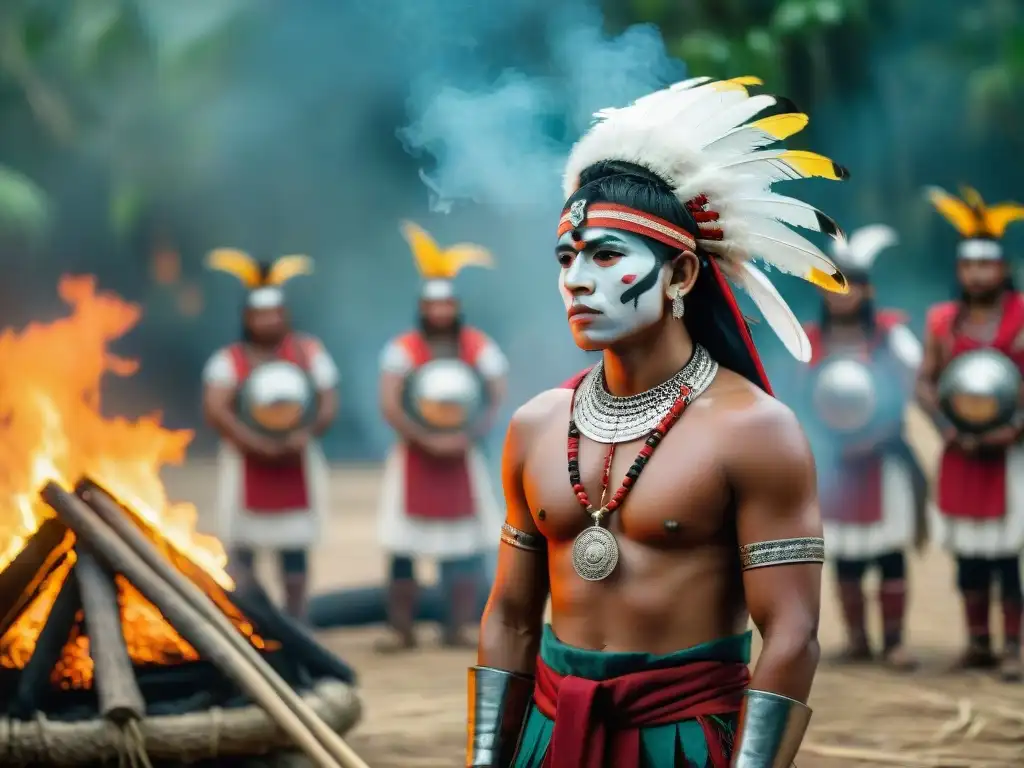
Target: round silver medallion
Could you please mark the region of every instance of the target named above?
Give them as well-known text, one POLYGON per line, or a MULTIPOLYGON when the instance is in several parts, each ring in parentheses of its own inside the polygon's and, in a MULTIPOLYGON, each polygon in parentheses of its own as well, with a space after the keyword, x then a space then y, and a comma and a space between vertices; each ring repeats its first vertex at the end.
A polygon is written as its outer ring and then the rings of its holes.
POLYGON ((606 529, 594 525, 583 530, 575 539, 572 552, 572 560, 574 569, 581 578, 588 581, 599 581, 605 579, 615 570, 619 557, 619 550, 613 534, 606 529))

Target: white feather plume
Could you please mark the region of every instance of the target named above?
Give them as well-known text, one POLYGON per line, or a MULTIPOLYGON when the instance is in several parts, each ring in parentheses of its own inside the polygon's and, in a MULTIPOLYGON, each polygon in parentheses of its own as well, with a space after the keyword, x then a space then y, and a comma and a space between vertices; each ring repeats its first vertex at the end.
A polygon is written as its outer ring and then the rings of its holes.
POLYGON ((832 247, 834 259, 842 266, 863 271, 870 270, 880 252, 897 244, 899 240, 896 230, 890 226, 883 224, 873 224, 858 229, 851 233, 848 239, 839 239, 834 242, 832 247))
POLYGON ((770 192, 776 182, 813 177, 839 179, 846 178, 846 170, 815 153, 767 147, 802 129, 807 116, 795 112, 748 122, 780 101, 772 95, 749 95, 745 86, 759 81, 751 77, 718 82, 707 78, 692 78, 641 98, 630 106, 599 111, 590 130, 574 145, 567 163, 563 184, 566 199, 576 191, 580 172, 598 162, 616 160, 641 165, 664 179, 684 206, 702 195, 704 210, 718 214, 717 220, 708 222, 695 235, 702 249, 716 259, 724 272, 749 293, 791 352, 801 360, 807 360, 810 348, 802 329, 764 274, 748 262, 760 257, 770 266, 832 290, 844 291, 847 285, 833 262, 816 246, 789 227, 796 227, 840 237, 842 232, 831 219, 803 201, 770 192))
POLYGON ((749 295, 768 324, 793 356, 801 362, 809 362, 812 352, 810 342, 803 327, 766 275, 759 268, 745 261, 731 276, 734 282, 749 295))

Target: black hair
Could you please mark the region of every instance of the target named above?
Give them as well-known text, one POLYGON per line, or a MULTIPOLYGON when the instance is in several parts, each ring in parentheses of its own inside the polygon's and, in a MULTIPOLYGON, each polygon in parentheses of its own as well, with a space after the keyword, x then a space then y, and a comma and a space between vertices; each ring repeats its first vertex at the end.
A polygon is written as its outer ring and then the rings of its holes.
MULTIPOLYGON (((578 190, 564 203, 567 210, 576 200, 585 200, 588 205, 603 202, 621 205, 650 214, 677 226, 696 237, 699 230, 695 219, 679 200, 668 183, 650 170, 638 164, 616 160, 605 160, 587 167, 580 174, 578 190)), ((698 248, 696 254, 701 262, 695 283, 686 297, 685 325, 692 339, 706 348, 715 360, 760 386, 768 383, 763 381, 742 337, 734 314, 724 296, 708 261, 709 257, 698 248)), ((656 279, 661 266, 673 260, 682 251, 645 236, 645 241, 659 261, 657 270, 633 284, 637 291, 624 294, 623 299, 627 301, 651 287, 651 281, 656 279)))
POLYGON ((457 313, 450 326, 444 329, 439 329, 430 325, 423 312, 419 312, 417 316, 417 324, 421 332, 425 336, 450 336, 453 338, 458 338, 464 326, 464 319, 461 312, 457 313))

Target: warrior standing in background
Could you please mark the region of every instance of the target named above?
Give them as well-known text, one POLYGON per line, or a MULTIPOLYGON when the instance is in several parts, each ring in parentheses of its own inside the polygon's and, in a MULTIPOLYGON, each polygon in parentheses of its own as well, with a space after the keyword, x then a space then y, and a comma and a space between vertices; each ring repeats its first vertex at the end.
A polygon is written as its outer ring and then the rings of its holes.
POLYGON ((823 544, 811 450, 793 414, 773 396, 729 282, 745 288, 791 351, 806 362, 811 350, 803 329, 767 278, 751 261, 756 253, 777 268, 842 292, 845 279, 825 255, 785 223, 837 235, 836 223, 809 205, 768 191, 774 181, 812 177, 845 178, 846 171, 818 154, 764 148, 804 128, 807 116, 786 111, 784 99, 747 93, 752 77, 719 82, 699 78, 644 97, 628 108, 603 110, 569 157, 555 253, 571 332, 578 347, 602 352, 602 362, 561 388, 542 393, 517 411, 509 428, 502 462, 507 513, 495 582, 483 621, 478 663, 469 673, 468 766, 667 768, 679 766, 766 768, 791 764, 811 714, 806 702, 819 657, 817 636, 823 544), (765 642, 751 680, 749 618, 753 619, 765 642), (550 592, 552 625, 541 627, 550 592))
POLYGON ((870 270, 879 252, 897 242, 896 232, 880 224, 863 228, 833 243, 833 259, 851 284, 848 294, 824 292, 821 323, 805 327, 812 346, 810 400, 817 434, 815 454, 819 473, 820 502, 829 557, 834 564, 848 641, 843 660, 866 661, 874 657, 866 631, 863 580, 867 570, 877 566, 881 577, 879 598, 883 630, 883 660, 900 671, 911 668, 916 664, 905 648, 903 634, 907 600, 906 548, 925 542, 925 478, 902 437, 903 413, 910 398, 923 353, 921 344, 905 324, 905 314, 894 310, 876 309, 870 270), (841 376, 867 373, 874 407, 864 413, 849 414, 829 401, 828 387, 843 387, 841 376))
POLYGON ((221 538, 228 550, 230 571, 239 584, 253 583, 255 550, 262 547, 276 552, 281 561, 286 613, 299 619, 305 616, 308 587, 308 549, 319 538, 328 506, 328 469, 323 452, 315 439, 328 429, 338 411, 337 366, 317 338, 293 332, 284 303, 283 284, 293 276, 311 272, 311 261, 305 256, 285 256, 270 264, 260 264, 241 251, 219 249, 210 254, 209 266, 236 275, 248 290, 242 322, 242 339, 217 351, 205 365, 203 403, 205 419, 220 434, 218 508, 221 538), (298 398, 305 396, 313 403, 309 419, 287 431, 259 429, 288 425, 299 416, 300 406, 282 402, 268 403, 263 413, 243 414, 240 401, 244 386, 256 369, 274 361, 286 361, 304 370, 314 392, 295 392, 298 398))
POLYGON ((1004 679, 1015 680, 1022 678, 1021 641, 1022 591, 1019 559, 1024 545, 1024 454, 1019 443, 1024 425, 1020 409, 1010 423, 980 435, 961 434, 940 409, 938 385, 942 373, 957 356, 986 347, 1000 352, 1024 371, 1024 297, 1014 289, 1000 241, 1009 222, 1024 217, 1024 207, 1010 203, 987 207, 976 191, 966 188, 963 201, 935 187, 928 192, 932 203, 963 237, 958 246, 956 272, 961 297, 930 307, 926 321, 925 353, 917 385, 919 402, 934 417, 946 444, 939 467, 932 524, 936 541, 956 555, 957 585, 962 595, 969 641, 959 665, 965 668, 990 668, 998 666, 1004 679), (998 582, 1002 604, 1004 644, 1000 660, 993 651, 990 632, 990 605, 993 582, 998 582))
POLYGON ((424 280, 419 299, 419 328, 391 340, 381 355, 380 397, 383 416, 400 437, 385 463, 378 528, 381 545, 391 555, 388 588, 388 618, 397 639, 378 646, 384 652, 416 647, 414 625, 419 589, 413 567, 416 558, 434 558, 440 563, 440 584, 447 604, 447 619, 442 641, 449 646, 473 645, 462 633, 466 625, 474 622, 478 605, 483 554, 492 548, 500 529, 502 517, 483 456, 476 446, 491 424, 504 393, 507 360, 494 341, 480 331, 463 323, 452 280, 465 265, 490 266, 491 256, 478 246, 463 243, 443 250, 418 226, 406 222, 402 228, 424 280), (467 431, 436 431, 410 417, 404 401, 407 380, 421 365, 443 358, 459 360, 477 371, 486 388, 487 412, 467 431))

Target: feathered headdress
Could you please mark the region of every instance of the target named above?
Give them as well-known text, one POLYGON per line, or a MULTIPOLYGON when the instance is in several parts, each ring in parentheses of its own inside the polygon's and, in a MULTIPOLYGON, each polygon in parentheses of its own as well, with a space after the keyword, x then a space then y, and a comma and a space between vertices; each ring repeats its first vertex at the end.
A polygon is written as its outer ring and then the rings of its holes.
POLYGON ((406 221, 401 224, 402 232, 412 251, 415 262, 425 282, 421 294, 424 299, 436 300, 452 298, 455 293, 451 282, 462 269, 468 266, 493 267, 493 259, 490 253, 481 246, 467 243, 457 244, 445 249, 441 248, 429 233, 414 223, 406 221))
POLYGON ((832 255, 835 262, 842 270, 845 276, 850 279, 865 279, 880 252, 899 243, 897 232, 890 226, 883 224, 873 224, 857 229, 848 238, 838 237, 832 244, 832 255))
MULTIPOLYGON (((776 182, 814 177, 836 180, 848 178, 848 171, 829 159, 813 152, 766 148, 800 131, 808 124, 808 116, 792 109, 787 100, 769 95, 750 95, 746 87, 762 83, 752 76, 717 82, 705 77, 690 79, 644 97, 626 108, 600 110, 590 131, 573 147, 564 176, 564 193, 568 199, 578 190, 580 172, 593 164, 613 159, 643 166, 665 182, 699 225, 697 233, 665 232, 666 221, 636 223, 636 211, 597 210, 619 207, 595 204, 588 218, 583 207, 563 212, 560 231, 599 219, 605 227, 614 219, 630 219, 632 230, 684 249, 698 244, 709 256, 715 276, 723 274, 746 291, 792 354, 804 362, 810 358, 810 343, 797 319, 762 271, 752 264, 754 258, 836 293, 849 290, 843 275, 821 250, 789 227, 798 227, 836 237, 842 234, 836 222, 809 204, 769 191, 776 182), (783 113, 754 119, 771 107, 782 107, 783 113)), ((770 391, 744 323, 741 330, 764 386, 770 391)), ((728 285, 720 281, 726 300, 735 303, 728 285)))
POLYGON ((206 263, 209 268, 234 275, 249 291, 246 302, 247 307, 258 309, 272 308, 283 304, 284 298, 281 286, 295 276, 311 274, 313 270, 313 261, 306 255, 289 255, 280 257, 272 262, 260 262, 241 250, 226 248, 220 248, 209 252, 206 263))
POLYGON ((958 257, 966 259, 999 259, 1003 256, 1000 242, 1008 225, 1013 222, 1024 219, 1024 206, 1014 202, 1005 202, 988 207, 977 191, 971 187, 963 186, 961 191, 962 199, 954 196, 939 187, 927 187, 926 193, 929 200, 939 213, 954 226, 963 239, 958 248, 958 257))

